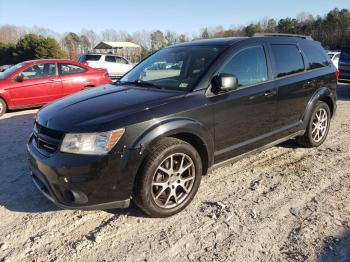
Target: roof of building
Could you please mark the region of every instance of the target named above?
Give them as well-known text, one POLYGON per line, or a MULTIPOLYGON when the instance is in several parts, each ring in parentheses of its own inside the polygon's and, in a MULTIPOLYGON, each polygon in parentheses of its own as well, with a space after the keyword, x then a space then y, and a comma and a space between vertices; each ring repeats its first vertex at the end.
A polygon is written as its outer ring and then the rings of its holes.
POLYGON ((134 43, 130 42, 114 42, 104 41, 102 42, 101 42, 94 47, 94 49, 110 49, 127 48, 141 48, 140 46, 134 43))

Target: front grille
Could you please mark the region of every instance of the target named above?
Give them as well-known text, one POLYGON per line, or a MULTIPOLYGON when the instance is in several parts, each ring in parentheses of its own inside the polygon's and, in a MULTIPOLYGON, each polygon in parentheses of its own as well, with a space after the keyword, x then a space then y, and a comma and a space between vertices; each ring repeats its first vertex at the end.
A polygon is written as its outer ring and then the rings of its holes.
POLYGON ((51 153, 55 152, 58 148, 63 138, 64 134, 63 132, 58 131, 44 127, 35 122, 34 126, 33 139, 33 145, 41 152, 45 154, 46 153, 51 153))

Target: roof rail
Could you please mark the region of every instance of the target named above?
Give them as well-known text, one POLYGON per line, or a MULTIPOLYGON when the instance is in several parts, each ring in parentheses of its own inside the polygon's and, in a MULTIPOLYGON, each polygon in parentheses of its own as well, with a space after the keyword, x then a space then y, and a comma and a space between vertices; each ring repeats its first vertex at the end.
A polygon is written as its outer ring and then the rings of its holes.
POLYGON ((314 39, 310 36, 300 35, 296 34, 292 34, 276 33, 256 33, 252 36, 257 37, 296 37, 305 39, 309 40, 313 40, 314 39))

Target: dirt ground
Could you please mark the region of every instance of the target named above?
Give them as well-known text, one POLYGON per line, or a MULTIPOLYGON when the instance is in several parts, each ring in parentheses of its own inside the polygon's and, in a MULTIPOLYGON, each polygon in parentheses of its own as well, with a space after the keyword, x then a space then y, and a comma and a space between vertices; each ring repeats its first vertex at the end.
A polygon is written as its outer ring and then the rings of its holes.
POLYGON ((192 204, 178 215, 165 219, 154 219, 146 217, 134 206, 126 210, 104 211, 70 211, 57 208, 42 196, 32 184, 26 162, 25 143, 32 129, 33 119, 37 110, 25 110, 8 113, 0 119, 0 261, 183 261, 187 260, 210 261, 313 261, 350 262, 350 85, 341 84, 338 88, 338 108, 336 116, 332 122, 328 138, 322 146, 316 149, 297 148, 293 140, 214 171, 204 177, 199 191, 192 204))

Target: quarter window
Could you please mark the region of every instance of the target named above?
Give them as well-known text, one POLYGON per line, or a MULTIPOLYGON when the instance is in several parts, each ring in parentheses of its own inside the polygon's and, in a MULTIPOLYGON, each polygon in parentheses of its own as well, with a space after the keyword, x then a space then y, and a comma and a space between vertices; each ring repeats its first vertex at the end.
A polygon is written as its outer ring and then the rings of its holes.
POLYGON ((28 68, 21 72, 23 73, 24 79, 32 79, 45 78, 49 77, 56 76, 56 64, 54 63, 48 63, 46 64, 37 64, 32 66, 28 68))
POLYGON ((308 45, 303 47, 303 50, 309 62, 309 69, 314 69, 324 67, 329 65, 329 61, 327 56, 319 49, 313 46, 310 46, 308 45))
POLYGON ((297 46, 295 45, 281 45, 273 44, 271 47, 274 57, 276 68, 275 77, 281 77, 291 75, 300 72, 304 71, 305 68, 303 59, 299 50, 297 46))
POLYGON ((223 68, 220 72, 223 73, 235 75, 238 80, 239 87, 251 85, 268 80, 268 73, 265 54, 263 46, 254 46, 238 51, 231 59, 223 68))
POLYGON ((124 64, 128 64, 128 61, 125 59, 121 57, 116 57, 116 62, 119 63, 124 64))
POLYGON ((84 68, 76 65, 63 63, 61 64, 59 64, 59 69, 60 75, 64 75, 75 74, 83 73, 87 70, 84 68))

